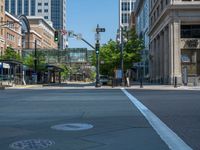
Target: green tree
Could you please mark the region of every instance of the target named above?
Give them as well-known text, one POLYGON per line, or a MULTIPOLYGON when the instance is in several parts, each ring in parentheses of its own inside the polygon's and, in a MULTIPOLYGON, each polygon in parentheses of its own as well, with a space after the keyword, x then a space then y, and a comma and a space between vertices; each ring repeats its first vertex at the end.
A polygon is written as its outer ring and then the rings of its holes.
POLYGON ((69 67, 68 68, 66 64, 62 64, 60 67, 63 69, 63 73, 62 71, 61 74, 62 79, 66 80, 69 76, 70 72, 70 68, 69 67))
MULTIPOLYGON (((37 71, 44 71, 45 69, 46 64, 45 59, 45 55, 41 52, 37 52, 37 57, 36 55, 37 61, 37 71)), ((23 61, 24 65, 28 66, 30 68, 34 69, 35 59, 35 55, 32 53, 27 55, 23 58, 23 61)))
POLYGON ((134 62, 140 62, 141 60, 141 51, 144 47, 143 40, 139 39, 137 35, 135 30, 133 29, 132 29, 127 32, 126 33, 125 37, 127 38, 127 42, 125 44, 124 51, 123 55, 124 53, 124 69, 126 70, 131 68, 134 62))
POLYGON ((22 59, 19 53, 16 52, 12 47, 8 47, 5 51, 3 57, 2 55, 2 59, 7 60, 13 60, 22 61, 22 59))
MULTIPOLYGON (((108 43, 103 45, 100 50, 100 56, 99 54, 100 64, 100 74, 106 75, 113 76, 114 72, 114 70, 120 68, 120 45, 116 42, 112 40, 111 39, 108 43)), ((127 42, 125 43, 123 52, 124 64, 124 70, 130 69, 132 66, 134 62, 139 62, 141 59, 140 52, 143 48, 143 41, 139 39, 135 31, 133 30, 131 30, 125 33, 125 37, 127 38, 127 42)), ((94 53, 92 60, 92 64, 95 65, 96 65, 96 56, 94 53)))

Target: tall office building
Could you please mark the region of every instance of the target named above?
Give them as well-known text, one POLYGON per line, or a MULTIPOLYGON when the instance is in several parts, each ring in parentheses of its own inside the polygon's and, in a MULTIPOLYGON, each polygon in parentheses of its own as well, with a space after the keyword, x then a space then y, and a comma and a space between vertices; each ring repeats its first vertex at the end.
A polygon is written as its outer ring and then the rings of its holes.
POLYGON ((134 10, 134 4, 136 0, 119 0, 119 26, 124 26, 122 27, 129 28, 130 26, 130 18, 131 14, 134 10))
MULTIPOLYGON (((45 20, 49 21, 50 24, 53 23, 53 27, 57 30, 61 31, 62 30, 66 30, 66 0, 6 0, 5 3, 5 7, 6 11, 10 12, 12 15, 16 15, 17 16, 23 14, 27 16, 43 16, 45 20)), ((60 49, 64 49, 66 46, 66 37, 60 34, 59 47, 60 49)))

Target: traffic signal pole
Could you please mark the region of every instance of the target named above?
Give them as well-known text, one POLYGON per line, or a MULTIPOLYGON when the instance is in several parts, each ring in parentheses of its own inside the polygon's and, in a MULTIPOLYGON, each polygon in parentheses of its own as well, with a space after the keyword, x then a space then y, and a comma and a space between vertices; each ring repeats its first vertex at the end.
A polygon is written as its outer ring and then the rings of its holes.
POLYGON ((96 37, 97 35, 96 40, 96 49, 95 47, 96 51, 96 87, 101 87, 100 79, 99 70, 99 56, 100 44, 99 39, 100 41, 99 35, 100 37, 99 32, 98 28, 99 30, 99 25, 97 25, 96 32, 96 37))
POLYGON ((96 42, 95 47, 79 35, 73 33, 75 32, 72 31, 68 32, 68 36, 71 37, 77 37, 77 39, 81 40, 90 46, 90 47, 96 51, 96 82, 95 87, 101 87, 100 78, 99 60, 100 46, 100 32, 105 32, 105 28, 100 28, 98 24, 97 26, 96 31, 96 42))

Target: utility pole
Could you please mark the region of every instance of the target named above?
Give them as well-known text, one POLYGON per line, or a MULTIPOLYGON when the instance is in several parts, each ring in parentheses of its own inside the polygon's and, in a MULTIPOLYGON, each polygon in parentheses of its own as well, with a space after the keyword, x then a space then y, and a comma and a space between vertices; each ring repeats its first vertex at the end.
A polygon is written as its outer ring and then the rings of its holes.
POLYGON ((34 57, 34 69, 35 81, 37 84, 37 40, 35 40, 35 44, 34 57))
POLYGON ((105 28, 100 28, 98 24, 97 26, 96 31, 96 48, 95 46, 96 52, 96 87, 101 87, 100 79, 99 68, 99 58, 100 44, 100 32, 105 32, 105 28))
POLYGON ((124 59, 123 55, 124 51, 123 53, 124 49, 124 34, 123 27, 120 27, 119 31, 120 29, 120 59, 121 63, 120 61, 121 71, 121 78, 122 76, 121 86, 124 86, 125 85, 124 78, 124 59))

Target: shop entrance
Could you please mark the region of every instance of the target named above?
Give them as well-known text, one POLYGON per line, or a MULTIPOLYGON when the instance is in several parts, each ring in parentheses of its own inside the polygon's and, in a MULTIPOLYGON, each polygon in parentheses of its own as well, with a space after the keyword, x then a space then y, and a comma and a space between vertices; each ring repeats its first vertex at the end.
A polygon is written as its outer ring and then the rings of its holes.
POLYGON ((198 85, 200 82, 200 49, 184 49, 186 50, 182 50, 181 52, 182 74, 183 83, 186 85, 189 83, 189 84, 193 83, 191 84, 198 85))

